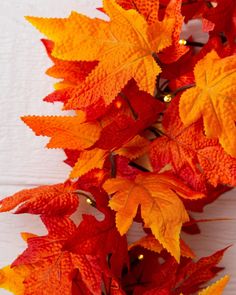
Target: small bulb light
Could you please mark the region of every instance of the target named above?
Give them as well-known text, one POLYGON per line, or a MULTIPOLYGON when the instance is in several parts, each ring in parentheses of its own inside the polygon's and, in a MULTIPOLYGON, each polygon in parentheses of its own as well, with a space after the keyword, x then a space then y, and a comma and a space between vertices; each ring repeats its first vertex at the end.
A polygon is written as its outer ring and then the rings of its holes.
POLYGON ((87 198, 86 201, 89 205, 92 205, 93 203, 91 199, 89 198, 87 198))
POLYGON ((187 43, 187 41, 183 39, 180 39, 179 42, 180 45, 186 45, 187 43))
POLYGON ((173 97, 169 94, 165 96, 164 96, 163 100, 165 100, 163 101, 167 103, 171 102, 172 98, 173 97))
POLYGON ((118 100, 116 103, 116 106, 119 110, 122 106, 122 102, 118 100))
POLYGON ((144 255, 142 254, 141 253, 138 257, 139 260, 143 260, 144 259, 144 255))

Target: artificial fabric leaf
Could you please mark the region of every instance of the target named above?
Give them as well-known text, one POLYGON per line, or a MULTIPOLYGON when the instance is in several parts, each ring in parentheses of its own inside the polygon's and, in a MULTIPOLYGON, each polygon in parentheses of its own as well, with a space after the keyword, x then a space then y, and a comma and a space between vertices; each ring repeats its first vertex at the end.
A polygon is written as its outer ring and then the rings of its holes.
POLYGON ((79 177, 96 168, 100 168, 100 170, 103 166, 107 156, 108 156, 108 151, 96 148, 95 149, 82 151, 79 156, 76 163, 73 168, 72 172, 70 174, 70 178, 75 178, 79 177))
POLYGON ((75 232, 76 228, 75 224, 69 218, 53 217, 41 217, 48 230, 48 235, 43 237, 33 237, 27 239, 28 247, 13 263, 13 267, 18 267, 25 265, 32 264, 34 268, 24 281, 25 289, 24 295, 45 295, 49 294, 56 295, 60 294, 71 295, 72 281, 76 274, 75 270, 78 270, 84 283, 89 291, 93 294, 100 295, 101 285, 101 278, 102 272, 98 257, 89 255, 80 255, 70 252, 63 248, 64 245, 70 236, 75 232))
POLYGON ((131 268, 127 274, 125 274, 122 280, 124 289, 127 293, 131 292, 136 295, 148 294, 153 295, 180 295, 181 293, 187 295, 193 294, 202 289, 202 285, 206 283, 216 276, 217 274, 222 268, 218 267, 217 265, 220 261, 226 249, 221 250, 208 257, 204 257, 195 262, 190 258, 181 257, 179 265, 174 258, 163 253, 160 254, 149 251, 140 247, 134 247, 129 252, 131 263, 131 268), (143 259, 138 259, 141 253, 143 259))
POLYGON ((63 79, 63 84, 68 84, 68 86, 77 85, 83 82, 88 75, 97 64, 97 62, 79 62, 75 61, 75 62, 61 60, 56 58, 52 56, 52 52, 54 47, 54 43, 50 40, 42 39, 42 41, 47 51, 48 55, 50 58, 54 63, 54 65, 48 69, 46 73, 50 76, 55 78, 62 79, 63 79))
POLYGON ((48 148, 58 148, 69 149, 82 150, 88 148, 94 144, 100 135, 101 128, 97 122, 84 123, 84 114, 81 113, 77 116, 28 116, 22 117, 22 120, 34 131, 36 135, 52 137, 47 145, 48 148))
POLYGON ((115 152, 119 155, 126 157, 131 160, 135 159, 146 153, 148 151, 150 143, 147 139, 138 135, 125 144, 119 149, 115 152))
MULTIPOLYGON (((182 3, 182 14, 184 15, 184 19, 187 24, 189 20, 197 18, 200 18, 204 12, 211 8, 213 8, 212 7, 211 3, 207 1, 197 0, 193 2, 194 1, 188 0, 183 0, 182 3)), ((161 0, 161 2, 165 1, 166 0, 161 0)))
MULTIPOLYGON (((128 260, 127 243, 125 235, 122 237, 117 230, 115 223, 115 217, 113 212, 107 207, 107 202, 105 202, 100 209, 104 211, 105 218, 101 221, 98 221, 94 216, 88 215, 83 215, 83 219, 79 226, 75 232, 65 245, 63 249, 67 249, 70 251, 78 254, 91 255, 96 255, 100 257, 101 260, 105 265, 109 256, 109 264, 112 272, 115 277, 119 278, 122 270, 124 266, 128 265, 128 260)), ((99 208, 101 205, 96 197, 96 208, 99 208)))
POLYGON ((151 228, 152 232, 157 239, 163 246, 168 251, 179 261, 180 254, 179 235, 183 223, 189 220, 188 215, 179 196, 183 198, 197 199, 204 197, 204 195, 193 191, 186 186, 180 181, 174 177, 168 174, 159 174, 145 173, 136 176, 135 180, 129 180, 124 178, 108 179, 103 186, 107 193, 114 194, 108 205, 116 212, 116 224, 119 231, 122 235, 126 233, 131 225, 133 220, 137 214, 138 206, 141 206, 141 215, 144 221, 146 227, 151 228))
POLYGON ((150 95, 144 92, 139 90, 135 82, 134 81, 130 81, 118 98, 120 99, 115 101, 115 103, 118 108, 118 112, 111 109, 102 119, 102 125, 104 126, 101 132, 99 140, 95 144, 94 146, 102 149, 111 150, 116 150, 120 148, 129 141, 133 139, 137 134, 141 132, 155 122, 160 115, 160 114, 164 109, 164 104, 159 101, 150 95))
POLYGON ((125 9, 127 10, 132 9, 136 10, 145 18, 149 25, 151 25, 158 21, 159 1, 160 0, 149 0, 151 1, 143 0, 116 0, 117 3, 125 9))
POLYGON ((188 126, 184 126, 179 117, 178 110, 178 96, 172 102, 165 114, 162 122, 164 135, 161 137, 153 141, 150 148, 150 157, 154 170, 158 171, 163 168, 166 164, 171 164, 174 172, 181 176, 186 181, 196 189, 200 187, 204 189, 206 181, 216 187, 219 183, 234 186, 236 185, 236 159, 226 154, 217 139, 210 139, 205 136, 203 132, 203 125, 201 120, 188 126))
POLYGON ((171 45, 172 41, 172 35, 175 25, 175 7, 179 5, 180 1, 171 1, 170 8, 162 22, 158 21, 149 26, 146 21, 138 12, 132 9, 127 11, 121 7, 113 0, 103 0, 103 8, 110 18, 109 23, 99 19, 91 19, 82 15, 73 12, 69 18, 62 20, 64 28, 57 32, 56 21, 39 18, 29 17, 28 20, 55 43, 55 47, 52 53, 53 56, 65 60, 88 61, 94 61, 99 60, 99 64, 89 75, 83 84, 75 90, 66 106, 67 109, 76 109, 90 105, 99 100, 102 96, 106 105, 110 104, 117 95, 132 77, 135 79, 140 89, 152 94, 154 93, 156 77, 161 71, 161 69, 153 57, 156 53, 171 45), (81 34, 73 34, 78 30, 81 34), (51 32, 55 32, 55 36, 53 37, 51 32))
POLYGON ((201 258, 196 262, 189 260, 182 263, 179 267, 180 268, 177 274, 175 282, 176 286, 178 286, 176 289, 176 294, 182 293, 186 294, 193 293, 199 290, 202 284, 210 280, 216 276, 216 275, 222 268, 217 266, 221 260, 224 254, 228 247, 218 251, 213 254, 213 255, 201 258))
POLYGON ((13 293, 16 295, 24 295, 24 286, 23 282, 25 278, 29 275, 30 271, 34 268, 30 265, 21 265, 15 267, 7 266, 1 269, 0 272, 0 287, 13 293))
MULTIPOLYGON (((157 253, 162 253, 160 252, 164 249, 163 247, 153 235, 150 234, 133 243, 129 246, 129 249, 131 249, 136 246, 140 246, 148 250, 153 251, 157 253)), ((190 258, 194 258, 195 256, 195 254, 193 252, 185 242, 181 239, 180 238, 180 242, 181 256, 182 256, 190 258)))
POLYGON ((117 0, 116 2, 120 5, 125 9, 133 9, 139 12, 145 18, 149 25, 153 24, 159 20, 159 15, 163 16, 165 12, 167 16, 169 13, 170 15, 174 13, 176 18, 175 21, 175 26, 172 35, 172 45, 165 49, 159 54, 161 61, 167 63, 171 63, 179 59, 182 55, 188 51, 188 48, 179 44, 180 34, 182 27, 184 17, 181 14, 181 1, 177 4, 177 2, 167 3, 169 4, 163 13, 162 5, 159 5, 160 0, 117 0))
POLYGON ((207 137, 214 138, 219 138, 220 143, 226 152, 232 156, 236 157, 236 129, 235 125, 236 117, 236 104, 233 98, 235 96, 236 86, 236 73, 235 69, 236 65, 236 60, 235 56, 230 56, 220 59, 216 52, 213 50, 196 64, 194 71, 196 86, 187 90, 181 95, 179 107, 181 119, 185 126, 188 126, 202 117, 204 125, 204 129, 207 137))
POLYGON ((227 276, 225 276, 207 288, 198 293, 198 295, 219 295, 223 294, 223 291, 225 287, 229 280, 229 276, 225 275, 227 276))
POLYGON ((79 202, 78 197, 74 194, 75 188, 73 184, 68 182, 63 184, 64 183, 53 185, 41 186, 36 188, 23 190, 13 195, 14 196, 7 197, 0 201, 0 212, 4 212, 9 211, 19 206, 15 212, 17 214, 21 213, 42 214, 50 216, 55 215, 70 215, 75 212, 78 206, 79 202))
POLYGON ((224 32, 228 39, 229 43, 234 44, 235 44, 236 32, 236 20, 235 22, 236 14, 236 4, 234 0, 217 0, 216 2, 216 6, 211 8, 204 11, 203 16, 203 30, 209 32, 209 31, 214 33, 217 34, 224 32))

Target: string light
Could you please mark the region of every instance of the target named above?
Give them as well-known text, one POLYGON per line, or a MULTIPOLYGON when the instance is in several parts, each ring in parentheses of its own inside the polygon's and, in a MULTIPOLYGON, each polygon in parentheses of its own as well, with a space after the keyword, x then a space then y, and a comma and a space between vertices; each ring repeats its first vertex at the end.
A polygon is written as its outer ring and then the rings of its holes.
POLYGON ((91 199, 89 198, 87 198, 86 201, 89 205, 92 205, 93 203, 91 199))
POLYGON ((165 96, 164 96, 163 100, 165 100, 163 101, 167 103, 171 102, 172 98, 173 97, 169 94, 165 96))
POLYGON ((116 104, 116 106, 119 110, 122 106, 122 102, 121 101, 117 101, 116 104))
POLYGON ((142 254, 141 253, 138 257, 139 260, 143 260, 144 259, 144 255, 142 254))
POLYGON ((180 45, 186 45, 187 43, 187 41, 183 39, 180 39, 179 42, 180 45))

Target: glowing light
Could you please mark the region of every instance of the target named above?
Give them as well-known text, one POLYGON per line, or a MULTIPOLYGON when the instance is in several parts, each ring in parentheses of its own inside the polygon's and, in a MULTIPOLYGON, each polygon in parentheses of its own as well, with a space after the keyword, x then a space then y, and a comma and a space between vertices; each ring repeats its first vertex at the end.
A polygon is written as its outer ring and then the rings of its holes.
POLYGON ((141 253, 138 257, 139 260, 143 260, 144 259, 144 255, 142 254, 141 253))
POLYGON ((87 198, 86 201, 89 205, 92 205, 93 203, 91 199, 89 198, 87 198))
POLYGON ((163 101, 167 103, 171 102, 172 98, 173 97, 169 94, 165 96, 164 96, 163 100, 165 100, 163 101))
POLYGON ((122 102, 121 101, 117 101, 116 104, 116 106, 119 110, 122 106, 122 102))
POLYGON ((186 45, 187 43, 187 41, 183 39, 180 39, 179 42, 180 45, 186 45))

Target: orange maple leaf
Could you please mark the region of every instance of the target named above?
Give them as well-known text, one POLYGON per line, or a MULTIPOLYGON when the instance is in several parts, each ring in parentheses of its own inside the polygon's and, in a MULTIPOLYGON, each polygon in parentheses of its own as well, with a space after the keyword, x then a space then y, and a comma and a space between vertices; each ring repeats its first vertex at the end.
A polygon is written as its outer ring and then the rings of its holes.
POLYGON ((181 1, 171 2, 165 11, 160 7, 159 0, 116 0, 117 3, 126 9, 134 9, 144 16, 149 25, 151 25, 159 20, 159 15, 163 16, 165 12, 168 16, 168 13, 175 14, 175 25, 174 29, 172 33, 172 44, 163 50, 163 52, 160 52, 159 56, 162 62, 167 63, 172 63, 179 59, 179 58, 189 50, 188 47, 179 44, 180 35, 182 28, 184 18, 181 13, 181 1))
MULTIPOLYGON (((135 159, 142 155, 146 153, 149 147, 149 141, 143 137, 138 135, 123 145, 121 148, 117 149, 114 148, 112 151, 104 149, 96 148, 89 150, 85 150, 80 153, 71 173, 70 174, 70 178, 76 178, 81 176, 93 169, 98 168, 102 169, 106 159, 111 152, 115 155, 115 154, 124 156, 131 160, 135 159)), ((109 142, 109 137, 108 140, 109 142)))
POLYGON ((198 293, 198 295, 219 295, 223 294, 223 291, 225 287, 229 280, 229 276, 227 275, 226 275, 213 284, 211 285, 207 288, 198 293))
POLYGON ((79 202, 77 195, 73 193, 74 189, 73 185, 69 183, 62 184, 64 183, 53 185, 41 186, 36 188, 23 190, 13 195, 14 196, 7 197, 0 201, 0 212, 4 212, 9 211, 19 206, 16 211, 17 214, 22 213, 40 214, 49 215, 69 215, 76 211, 78 206, 79 202))
POLYGON ((215 138, 219 138, 219 142, 227 153, 236 158, 236 129, 235 125, 236 117, 236 103, 234 99, 236 88, 236 56, 229 56, 221 59, 214 50, 213 50, 197 63, 194 70, 194 74, 196 82, 196 86, 187 90, 181 95, 179 108, 181 120, 183 121, 184 125, 188 126, 202 117, 203 118, 205 133, 207 137, 215 138))
POLYGON ((34 131, 36 135, 40 136, 39 135, 51 137, 50 141, 47 145, 48 148, 57 148, 70 149, 83 150, 93 145, 98 139, 100 135, 101 128, 98 122, 84 122, 84 115, 85 114, 81 113, 76 116, 28 116, 22 117, 22 120, 34 131))
POLYGON ((52 77, 60 79, 63 79, 63 81, 56 84, 55 87, 57 89, 63 89, 65 88, 74 86, 84 82, 85 79, 92 70, 97 64, 97 62, 87 62, 81 61, 83 62, 73 61, 66 61, 58 59, 52 56, 52 51, 54 47, 54 43, 50 40, 42 39, 42 41, 47 51, 49 57, 54 63, 54 65, 47 70, 46 74, 52 77))
POLYGON ((0 269, 0 288, 2 288, 9 291, 14 293, 16 295, 22 295, 26 294, 24 292, 25 290, 23 282, 25 278, 29 275, 32 270, 33 269, 31 265, 23 265, 12 267, 10 265, 0 269))
POLYGON ((204 195, 194 192, 177 179, 169 174, 157 174, 148 173, 141 175, 137 175, 134 181, 123 178, 109 179, 105 182, 103 186, 107 193, 114 194, 108 205, 116 212, 116 224, 119 231, 122 235, 126 233, 131 225, 133 220, 136 215, 139 205, 141 206, 141 215, 144 221, 146 227, 151 228, 152 232, 157 239, 163 246, 168 251, 179 261, 180 253, 179 236, 182 224, 190 220, 182 202, 179 197, 190 199, 196 199, 204 197, 204 195))
POLYGON ((47 19, 31 17, 27 18, 30 22, 55 43, 52 55, 63 60, 82 61, 99 61, 98 65, 88 76, 83 84, 74 90, 69 101, 66 106, 67 109, 76 109, 90 105, 96 102, 102 97, 107 105, 112 101, 131 78, 135 79, 140 89, 145 91, 153 95, 155 87, 156 77, 161 71, 161 69, 155 60, 156 53, 171 45, 172 41, 172 34, 175 24, 175 7, 180 5, 180 1, 173 0, 168 7, 163 21, 157 21, 151 25, 135 10, 125 10, 113 0, 103 0, 104 10, 110 18, 109 22, 98 19, 91 19, 75 12, 74 11, 68 19, 47 19), (74 34, 75 30, 80 33, 74 34))

